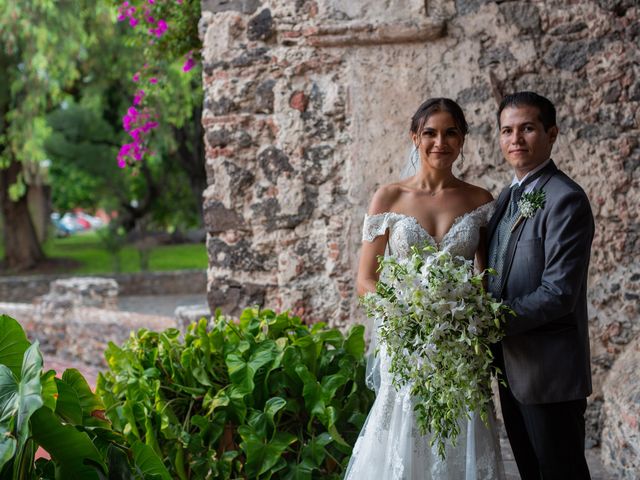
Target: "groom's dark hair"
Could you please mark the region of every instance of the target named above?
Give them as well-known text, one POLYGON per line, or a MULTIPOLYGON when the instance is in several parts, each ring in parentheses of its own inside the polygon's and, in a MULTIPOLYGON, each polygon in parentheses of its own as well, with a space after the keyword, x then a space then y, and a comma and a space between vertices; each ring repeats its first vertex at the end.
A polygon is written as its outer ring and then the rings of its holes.
POLYGON ((500 126, 500 117, 503 110, 508 107, 532 106, 537 108, 539 112, 539 118, 546 132, 552 127, 556 125, 556 110, 552 102, 548 99, 534 92, 526 91, 522 91, 507 95, 501 101, 497 114, 498 125, 500 126))

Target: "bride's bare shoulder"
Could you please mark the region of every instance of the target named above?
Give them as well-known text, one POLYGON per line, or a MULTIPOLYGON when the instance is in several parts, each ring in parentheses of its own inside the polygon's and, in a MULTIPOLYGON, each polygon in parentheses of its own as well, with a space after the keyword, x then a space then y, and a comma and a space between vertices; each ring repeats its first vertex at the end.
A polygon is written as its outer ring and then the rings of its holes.
POLYGON ((369 215, 382 213, 392 211, 393 207, 405 189, 405 188, 401 182, 397 182, 380 186, 376 191, 373 196, 369 206, 368 213, 369 215))
POLYGON ((472 183, 463 182, 463 187, 465 191, 465 194, 473 208, 476 208, 480 206, 493 200, 492 194, 487 190, 481 187, 471 184, 472 183))

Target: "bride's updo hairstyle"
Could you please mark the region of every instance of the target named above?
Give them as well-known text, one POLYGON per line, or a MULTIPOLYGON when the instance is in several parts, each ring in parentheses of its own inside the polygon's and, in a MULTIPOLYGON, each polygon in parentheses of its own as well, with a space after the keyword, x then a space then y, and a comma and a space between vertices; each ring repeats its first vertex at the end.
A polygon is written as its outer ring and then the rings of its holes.
POLYGON ((448 112, 452 117, 456 126, 464 139, 468 132, 469 128, 463 112, 460 106, 454 101, 448 98, 441 97, 429 99, 422 103, 411 119, 410 131, 414 134, 419 134, 422 130, 429 117, 435 113, 440 112, 448 112))

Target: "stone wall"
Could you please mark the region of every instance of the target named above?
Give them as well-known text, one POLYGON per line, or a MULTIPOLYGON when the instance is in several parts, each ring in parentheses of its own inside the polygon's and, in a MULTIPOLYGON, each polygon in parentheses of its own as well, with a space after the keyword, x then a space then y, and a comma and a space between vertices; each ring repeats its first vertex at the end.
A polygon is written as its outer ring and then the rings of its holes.
POLYGON ((553 155, 558 165, 584 187, 591 200, 597 226, 590 273, 591 328, 595 392, 590 406, 591 444, 598 444, 603 382, 620 351, 638 333, 640 281, 638 191, 640 152, 640 7, 636 0, 510 1, 462 0, 388 0, 383 2, 323 0, 203 0, 201 30, 204 41, 204 74, 208 188, 204 194, 209 256, 208 291, 210 307, 220 306, 233 313, 252 303, 298 312, 308 321, 326 320, 339 327, 363 319, 357 305, 354 282, 363 216, 375 187, 396 179, 409 151, 408 120, 423 99, 445 95, 461 102, 472 128, 464 149, 465 160, 457 165, 460 176, 497 194, 512 175, 499 152, 495 115, 498 100, 505 93, 529 88, 551 98, 558 107, 561 134, 553 155))
POLYGON ((48 294, 37 298, 32 304, 0 302, 0 313, 11 316, 21 323, 30 341, 39 341, 41 351, 49 362, 81 366, 84 372, 85 366, 95 373, 94 367, 107 367, 103 353, 110 341, 121 346, 129 337, 131 332, 144 328, 159 331, 178 326, 174 318, 117 311, 119 285, 112 279, 96 277, 74 277, 52 281, 48 294))
MULTIPOLYGON (((119 286, 119 296, 147 295, 197 294, 206 292, 206 272, 202 270, 181 270, 179 271, 144 272, 105 275, 101 277, 115 280, 119 286)), ((49 292, 50 284, 57 279, 83 278, 76 275, 36 275, 12 277, 0 277, 0 302, 31 302, 35 297, 43 295, 49 292)))
POLYGON ((615 366, 604 385, 604 394, 605 398, 604 407, 605 413, 604 426, 602 434, 602 456, 603 464, 619 474, 620 479, 636 480, 640 471, 640 337, 637 337, 628 347, 616 362, 615 366))

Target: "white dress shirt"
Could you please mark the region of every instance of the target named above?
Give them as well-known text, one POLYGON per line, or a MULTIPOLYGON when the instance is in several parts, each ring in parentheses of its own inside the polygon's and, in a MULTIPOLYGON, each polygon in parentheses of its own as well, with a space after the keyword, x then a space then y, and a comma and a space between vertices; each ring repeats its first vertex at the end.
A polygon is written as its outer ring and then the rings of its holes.
MULTIPOLYGON (((527 173, 522 179, 518 179, 515 174, 510 186, 512 187, 515 185, 521 185, 525 180, 525 179, 546 167, 551 161, 551 157, 532 170, 527 173)), ((539 177, 530 182, 525 188, 523 194, 531 192, 535 187, 539 179, 539 177)))

